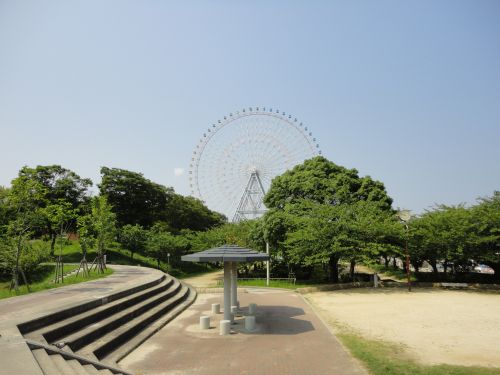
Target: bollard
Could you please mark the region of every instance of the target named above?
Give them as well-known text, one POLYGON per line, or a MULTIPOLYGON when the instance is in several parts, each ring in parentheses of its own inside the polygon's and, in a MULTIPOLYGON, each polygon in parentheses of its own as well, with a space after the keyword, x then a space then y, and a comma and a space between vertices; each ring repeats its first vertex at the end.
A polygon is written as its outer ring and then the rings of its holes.
POLYGON ((251 331, 255 330, 255 323, 256 319, 255 316, 246 316, 245 319, 245 328, 247 331, 251 331))
POLYGON ((377 288, 379 284, 379 278, 377 274, 378 273, 374 273, 373 278, 374 284, 374 288, 377 288))
POLYGON ((248 314, 251 315, 255 315, 256 313, 257 305, 255 303, 251 303, 250 305, 249 303, 248 314))
POLYGON ((212 307, 212 314, 220 314, 220 305, 219 303, 215 303, 211 305, 212 307))
POLYGON ((200 329, 205 330, 210 328, 210 317, 208 316, 201 316, 199 321, 200 325, 200 329))
POLYGON ((229 320, 221 320, 220 323, 220 335, 229 335, 230 333, 230 329, 231 321, 229 320))

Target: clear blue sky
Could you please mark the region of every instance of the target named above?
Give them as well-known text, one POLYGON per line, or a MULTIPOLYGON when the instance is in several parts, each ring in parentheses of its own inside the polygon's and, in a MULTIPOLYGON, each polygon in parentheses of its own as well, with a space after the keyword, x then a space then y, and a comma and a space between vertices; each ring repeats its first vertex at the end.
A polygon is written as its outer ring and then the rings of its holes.
POLYGON ((11 1, 0 1, 0 185, 8 185, 23 165, 60 164, 99 183, 99 166, 118 167, 136 171, 183 194, 188 194, 188 175, 174 176, 174 167, 187 168, 193 148, 207 127, 228 113, 248 106, 271 106, 292 114, 309 125, 320 143, 323 154, 331 160, 382 181, 398 206, 420 212, 436 203, 473 203, 478 196, 488 195, 500 187, 500 0, 440 1, 94 1, 11 1))

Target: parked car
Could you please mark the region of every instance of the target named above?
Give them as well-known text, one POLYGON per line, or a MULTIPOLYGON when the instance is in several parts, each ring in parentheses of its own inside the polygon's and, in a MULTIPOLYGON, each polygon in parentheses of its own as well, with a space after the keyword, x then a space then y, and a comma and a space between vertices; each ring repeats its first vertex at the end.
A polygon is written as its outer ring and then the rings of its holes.
POLYGON ((478 273, 489 274, 494 274, 494 270, 490 267, 486 265, 483 264, 479 264, 474 267, 474 271, 478 273))

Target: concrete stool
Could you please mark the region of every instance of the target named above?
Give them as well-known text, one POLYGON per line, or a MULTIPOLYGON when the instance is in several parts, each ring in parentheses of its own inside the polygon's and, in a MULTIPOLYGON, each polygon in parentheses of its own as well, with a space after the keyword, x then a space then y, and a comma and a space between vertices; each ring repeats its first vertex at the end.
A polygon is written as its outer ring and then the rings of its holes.
POLYGON ((229 335, 230 333, 230 329, 231 321, 229 320, 221 320, 220 323, 220 335, 229 335))
POLYGON ((245 328, 247 331, 251 331, 255 330, 255 323, 256 319, 255 316, 246 316, 245 319, 245 328))
POLYGON ((255 315, 256 313, 257 305, 255 303, 251 303, 250 305, 249 303, 248 314, 251 315, 255 315))
POLYGON ((212 309, 212 314, 220 314, 220 305, 219 303, 215 303, 211 305, 212 309))
POLYGON ((210 328, 210 317, 208 316, 201 316, 199 321, 200 325, 200 329, 205 330, 210 328))
POLYGON ((234 316, 232 317, 236 317, 238 313, 238 306, 231 306, 231 314, 234 316))

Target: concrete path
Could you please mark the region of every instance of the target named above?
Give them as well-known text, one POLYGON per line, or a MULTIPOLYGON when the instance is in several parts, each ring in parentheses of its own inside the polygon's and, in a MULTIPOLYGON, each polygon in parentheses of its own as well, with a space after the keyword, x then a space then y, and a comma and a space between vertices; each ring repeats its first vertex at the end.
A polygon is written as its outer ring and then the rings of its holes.
POLYGON ((254 289, 246 288, 246 293, 240 293, 239 298, 244 314, 249 303, 258 303, 257 328, 254 332, 245 332, 243 316, 236 318, 232 334, 228 336, 219 336, 219 324, 222 314, 211 315, 210 308, 212 303, 222 303, 222 294, 199 294, 197 300, 191 307, 120 362, 120 366, 130 372, 147 375, 160 374, 170 375, 179 374, 247 374, 251 375, 264 374, 280 375, 295 374, 321 375, 326 374, 333 375, 368 374, 346 351, 317 316, 310 306, 299 294, 289 291, 270 289, 254 289), (199 318, 202 314, 211 316, 211 329, 203 331, 199 329, 199 318))
POLYGON ((41 371, 16 325, 84 302, 102 298, 115 292, 155 280, 161 277, 163 273, 157 270, 148 268, 116 265, 109 265, 115 272, 105 278, 15 297, 0 300, 0 375, 7 374, 42 374, 41 371))

